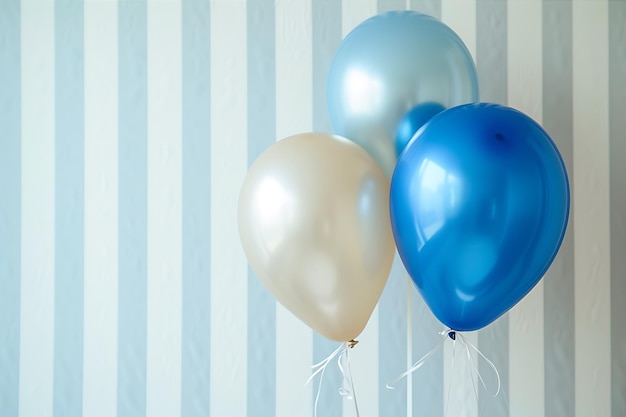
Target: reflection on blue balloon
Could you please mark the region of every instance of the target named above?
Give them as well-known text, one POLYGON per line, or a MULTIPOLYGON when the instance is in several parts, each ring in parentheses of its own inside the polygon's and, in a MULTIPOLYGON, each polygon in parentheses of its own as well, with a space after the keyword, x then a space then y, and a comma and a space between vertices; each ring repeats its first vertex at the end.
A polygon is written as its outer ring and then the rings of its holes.
POLYGON ((446 109, 441 104, 433 102, 426 102, 428 103, 419 104, 410 110, 401 120, 396 130, 395 139, 396 154, 399 156, 411 139, 419 129, 435 115, 446 109))
POLYGON ((398 250, 406 268, 429 307, 440 321, 454 330, 469 331, 479 329, 492 322, 512 307, 530 291, 545 273, 558 251, 566 229, 569 212, 569 188, 566 170, 557 148, 544 130, 534 121, 516 110, 503 106, 482 103, 458 106, 444 111, 435 116, 420 130, 401 155, 394 172, 391 184, 390 209, 393 230, 398 250))
POLYGON ((377 161, 390 178, 397 160, 394 140, 397 126, 403 116, 417 104, 432 102, 439 103, 445 108, 478 100, 478 90, 476 72, 472 57, 460 38, 447 26, 433 17, 413 11, 394 11, 377 15, 361 23, 341 43, 330 66, 327 83, 328 112, 335 133, 348 138, 365 148, 377 161))

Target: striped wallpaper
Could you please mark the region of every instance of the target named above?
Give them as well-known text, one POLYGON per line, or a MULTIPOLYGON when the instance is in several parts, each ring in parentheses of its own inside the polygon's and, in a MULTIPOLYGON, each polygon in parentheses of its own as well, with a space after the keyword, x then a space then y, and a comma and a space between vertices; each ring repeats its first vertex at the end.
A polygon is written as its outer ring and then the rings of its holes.
MULTIPOLYGON (((540 122, 557 142, 569 170, 573 200, 570 226, 558 257, 543 281, 514 309, 487 328, 465 336, 498 366, 504 391, 494 399, 481 389, 474 393, 476 381, 451 343, 391 392, 384 384, 439 342, 441 326, 424 305, 397 259, 380 302, 351 357, 361 417, 427 416, 432 417, 626 417, 626 111, 626 0, 269 0, 0 0, 0 416, 5 417, 200 417, 311 417, 314 387, 302 388, 314 364, 338 347, 314 333, 274 301, 249 269, 237 236, 236 209, 239 188, 251 162, 275 140, 303 131, 330 131, 325 101, 325 76, 334 51, 350 29, 376 12, 409 8, 439 17, 462 37, 477 62, 482 100, 515 106, 540 122)), ((318 417, 355 417, 354 405, 337 394, 341 374, 334 365, 327 370, 318 408, 318 417)), ((496 380, 483 360, 478 366, 490 389, 496 380)))

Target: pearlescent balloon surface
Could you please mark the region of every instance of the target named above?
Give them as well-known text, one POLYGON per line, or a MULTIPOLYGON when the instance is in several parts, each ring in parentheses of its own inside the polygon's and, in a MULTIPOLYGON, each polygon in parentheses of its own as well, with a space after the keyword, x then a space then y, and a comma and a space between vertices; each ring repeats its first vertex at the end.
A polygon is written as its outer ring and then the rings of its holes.
POLYGON ((437 103, 445 108, 478 100, 478 88, 475 66, 471 56, 461 39, 447 26, 433 17, 413 11, 393 11, 374 16, 357 26, 342 42, 335 55, 329 71, 327 86, 328 109, 334 132, 355 142, 367 150, 381 166, 389 178, 392 174, 397 158, 395 135, 399 122, 406 113, 418 104, 430 102, 437 103))
POLYGON ((333 340, 345 342, 357 337, 365 326, 381 294, 388 277, 395 251, 389 216, 389 182, 372 157, 360 147, 347 139, 322 133, 307 133, 293 136, 277 142, 260 155, 249 170, 241 189, 238 210, 238 222, 241 241, 251 267, 269 291, 289 310, 321 335, 333 340))

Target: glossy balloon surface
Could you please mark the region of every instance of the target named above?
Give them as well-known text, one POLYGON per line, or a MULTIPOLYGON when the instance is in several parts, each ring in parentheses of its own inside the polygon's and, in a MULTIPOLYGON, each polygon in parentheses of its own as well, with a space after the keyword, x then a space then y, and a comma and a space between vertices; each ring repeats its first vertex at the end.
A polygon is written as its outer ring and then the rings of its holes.
POLYGON ((328 109, 334 132, 352 140, 366 149, 377 161, 390 178, 396 163, 395 136, 397 126, 403 116, 417 104, 432 102, 440 103, 445 108, 478 100, 478 87, 475 67, 471 56, 461 39, 447 26, 433 17, 413 11, 393 11, 380 14, 364 21, 348 34, 337 50, 330 67, 327 83, 328 109))
POLYGON ((410 110, 401 120, 396 130, 395 141, 396 153, 400 155, 417 131, 435 115, 446 109, 441 104, 433 102, 428 102, 426 103, 419 104, 410 110))
POLYGON ((377 303, 388 277, 395 251, 389 216, 389 181, 370 155, 357 145, 343 138, 321 133, 306 133, 278 141, 258 157, 247 174, 240 192, 238 215, 239 232, 245 253, 252 268, 258 277, 279 302, 317 332, 330 339, 342 342, 355 338, 361 333, 377 303))
POLYGON ((511 108, 481 103, 455 107, 433 117, 418 133, 401 156, 392 179, 390 205, 393 232, 401 258, 416 286, 432 311, 439 320, 454 330, 469 331, 486 326, 512 307, 532 289, 544 274, 558 251, 566 229, 569 211, 569 188, 566 170, 557 148, 544 130, 529 117, 511 108))

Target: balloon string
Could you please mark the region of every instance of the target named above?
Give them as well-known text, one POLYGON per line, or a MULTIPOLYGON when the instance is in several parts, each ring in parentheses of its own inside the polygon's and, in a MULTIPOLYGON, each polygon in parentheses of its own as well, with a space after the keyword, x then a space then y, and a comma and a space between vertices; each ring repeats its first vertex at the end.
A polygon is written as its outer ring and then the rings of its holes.
POLYGON ((340 395, 349 399, 354 399, 357 412, 357 417, 359 417, 352 377, 350 370, 350 364, 348 354, 348 349, 352 348, 359 342, 352 339, 351 341, 343 343, 333 352, 327 357, 321 361, 313 365, 311 369, 315 370, 305 383, 305 388, 319 373, 320 377, 318 384, 314 405, 314 416, 317 417, 317 410, 325 371, 328 365, 337 357, 338 359, 337 363, 343 377, 342 384, 338 391, 340 395), (343 361, 347 364, 344 370, 343 361))
POLYGON ((444 410, 444 417, 448 417, 448 412, 450 401, 452 385, 452 381, 454 373, 455 362, 456 352, 456 335, 453 337, 451 337, 453 341, 453 347, 451 365, 448 387, 447 396, 446 402, 444 410))
POLYGON ((428 359, 434 355, 442 348, 443 344, 451 331, 449 329, 438 333, 443 336, 439 342, 427 353, 418 360, 407 370, 401 374, 389 381, 386 385, 387 389, 396 389, 393 385, 402 379, 408 376, 420 368, 426 363, 428 359))
POLYGON ((342 385, 339 389, 339 394, 344 398, 353 400, 355 405, 356 417, 360 417, 356 395, 354 388, 353 377, 352 377, 350 361, 349 356, 349 351, 347 348, 339 357, 338 361, 338 365, 343 377, 342 385), (346 363, 343 366, 342 363, 346 363))
POLYGON ((470 352, 468 345, 464 343, 464 347, 466 352, 470 377, 472 385, 475 400, 477 405, 479 402, 479 397, 475 379, 475 374, 476 372, 486 390, 485 385, 476 363, 473 359, 470 352), (470 365, 474 365, 473 367, 470 365))
POLYGON ((497 381, 497 388, 494 394, 491 394, 492 398, 497 397, 501 390, 501 379, 497 368, 493 362, 489 359, 473 344, 465 338, 462 334, 458 334, 460 340, 464 343, 466 351, 468 356, 469 362, 472 366, 472 370, 476 373, 480 381, 482 386, 487 393, 490 393, 483 378, 479 370, 478 364, 471 356, 470 352, 470 348, 474 350, 479 356, 483 358, 493 371, 496 377, 497 381))
MULTIPOLYGON (((468 357, 468 362, 471 367, 471 371, 477 375, 480 382, 485 391, 489 391, 482 375, 479 370, 477 362, 472 358, 470 349, 474 350, 489 366, 493 371, 497 380, 497 388, 495 393, 490 395, 495 398, 501 392, 501 379, 498 371, 494 363, 483 354, 474 344, 467 340, 464 335, 450 329, 447 329, 438 333, 443 336, 440 341, 428 352, 412 365, 409 369, 388 382, 385 386, 389 389, 395 389, 393 384, 410 375, 421 367, 434 355, 442 348, 443 344, 448 337, 453 340, 453 346, 452 369, 454 366, 455 352, 457 336, 464 347, 468 357)), ((448 402, 450 393, 448 391, 448 402)), ((474 383, 473 376, 472 377, 472 383, 474 383)), ((449 389, 450 392, 451 383, 449 389)), ((474 388, 477 392, 476 387, 474 388)))

